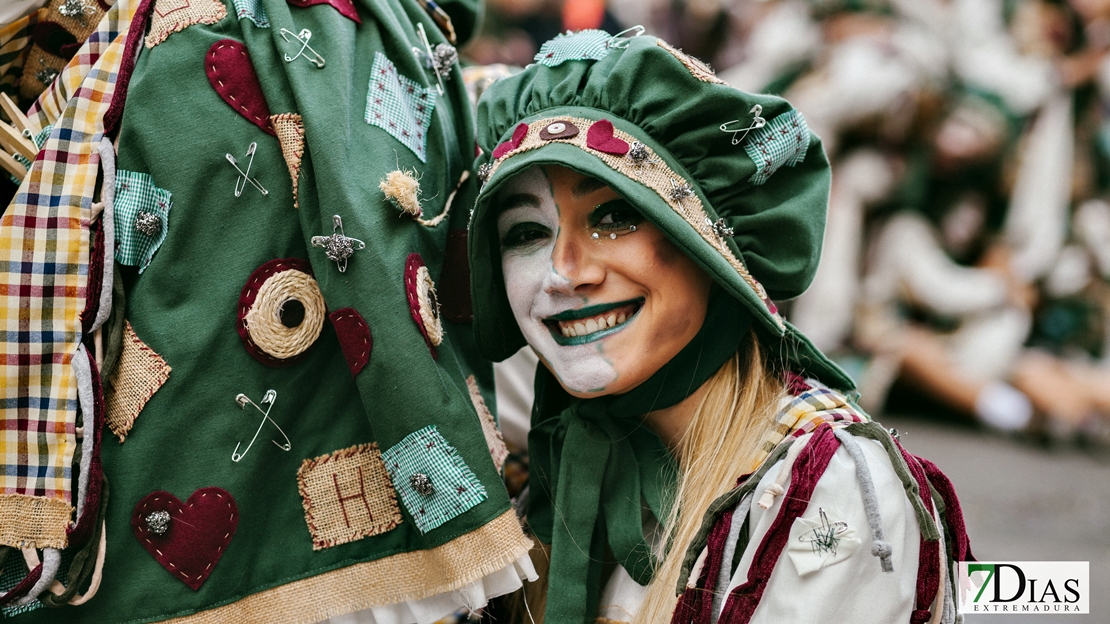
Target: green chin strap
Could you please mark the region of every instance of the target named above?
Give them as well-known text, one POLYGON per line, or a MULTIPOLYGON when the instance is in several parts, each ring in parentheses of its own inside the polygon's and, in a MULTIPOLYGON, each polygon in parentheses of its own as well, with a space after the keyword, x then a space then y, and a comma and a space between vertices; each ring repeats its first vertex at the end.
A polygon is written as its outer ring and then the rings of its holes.
POLYGON ((658 520, 667 517, 668 498, 675 485, 678 466, 662 441, 643 423, 644 414, 676 405, 694 393, 736 353, 749 333, 753 319, 735 299, 714 288, 703 326, 689 344, 650 378, 627 393, 583 400, 570 397, 546 368, 540 365, 536 379, 536 400, 529 439, 531 470, 528 517, 530 526, 540 540, 553 545, 545 622, 593 622, 596 617, 603 561, 615 559, 640 585, 650 583, 657 561, 642 529, 642 499, 658 520))

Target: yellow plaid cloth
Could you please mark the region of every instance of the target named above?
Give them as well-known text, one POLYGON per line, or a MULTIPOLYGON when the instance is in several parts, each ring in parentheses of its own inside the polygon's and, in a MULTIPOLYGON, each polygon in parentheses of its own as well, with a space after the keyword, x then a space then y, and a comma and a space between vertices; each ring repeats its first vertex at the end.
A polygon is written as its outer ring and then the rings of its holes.
POLYGON ((88 273, 90 210, 99 167, 97 146, 103 135, 103 117, 112 100, 129 25, 139 0, 119 0, 52 86, 32 108, 30 118, 34 133, 53 122, 53 130, 0 222, 0 418, 0 461, 4 462, 0 500, 0 545, 62 548, 66 545, 65 529, 70 520, 72 461, 76 442, 77 390, 71 362, 82 335, 80 315, 85 305, 88 273), (12 516, 27 520, 16 525, 3 522, 12 516))
POLYGON ((827 422, 834 426, 845 426, 854 422, 870 422, 870 417, 856 406, 843 394, 828 387, 814 379, 807 379, 803 381, 799 378, 793 382, 792 394, 784 398, 774 426, 768 432, 761 443, 759 456, 753 465, 753 469, 761 464, 769 455, 787 436, 798 437, 812 431, 823 422, 827 422))

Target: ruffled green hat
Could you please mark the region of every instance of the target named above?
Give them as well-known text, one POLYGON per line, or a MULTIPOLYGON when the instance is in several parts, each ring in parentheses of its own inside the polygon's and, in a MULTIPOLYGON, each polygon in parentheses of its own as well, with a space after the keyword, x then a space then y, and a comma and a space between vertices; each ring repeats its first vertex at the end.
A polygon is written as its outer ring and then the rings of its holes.
POLYGON ((502 277, 493 198, 506 180, 534 165, 558 164, 606 182, 636 206, 757 320, 754 326, 794 372, 816 377, 836 388, 853 389, 854 383, 781 316, 772 300, 795 298, 807 288, 815 273, 820 255, 830 183, 830 167, 817 137, 810 132, 801 113, 780 97, 743 93, 720 81, 706 65, 652 36, 620 38, 595 30, 563 35, 545 44, 533 64, 519 74, 496 82, 484 94, 478 105, 480 155, 474 166, 483 185, 471 218, 469 250, 474 304, 474 329, 483 355, 500 362, 526 344, 509 307, 502 277))

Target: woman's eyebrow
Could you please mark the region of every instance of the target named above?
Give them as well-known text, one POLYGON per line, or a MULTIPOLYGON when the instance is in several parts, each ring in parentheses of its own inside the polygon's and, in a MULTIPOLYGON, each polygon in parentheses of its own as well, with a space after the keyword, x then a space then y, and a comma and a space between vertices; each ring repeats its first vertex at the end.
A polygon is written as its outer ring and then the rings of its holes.
POLYGON ((590 194, 607 186, 605 182, 595 178, 589 177, 585 177, 579 181, 572 191, 572 194, 577 198, 581 198, 590 194))
POLYGON ((541 201, 536 195, 525 193, 518 193, 507 196, 503 201, 499 202, 497 209, 498 214, 514 209, 524 207, 532 207, 537 208, 541 207, 541 201))

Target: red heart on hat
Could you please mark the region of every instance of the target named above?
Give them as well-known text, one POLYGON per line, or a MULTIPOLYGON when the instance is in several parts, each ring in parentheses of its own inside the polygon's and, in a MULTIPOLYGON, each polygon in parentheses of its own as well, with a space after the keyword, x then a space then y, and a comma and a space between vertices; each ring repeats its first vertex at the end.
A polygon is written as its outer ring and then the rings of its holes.
POLYGON ((164 491, 156 491, 143 498, 134 509, 131 523, 134 534, 147 551, 168 571, 195 591, 199 589, 211 573, 233 537, 238 523, 238 511, 234 500, 228 492, 218 487, 209 487, 196 490, 184 504, 176 496, 164 491))
POLYGON ((499 159, 509 152, 517 148, 522 142, 526 136, 529 128, 526 123, 520 123, 515 129, 511 139, 498 145, 494 150, 492 155, 495 160, 499 159))
POLYGON ((614 136, 614 126, 609 120, 600 120, 591 125, 587 132, 587 146, 594 150, 613 155, 622 156, 628 153, 630 148, 627 142, 614 136))

